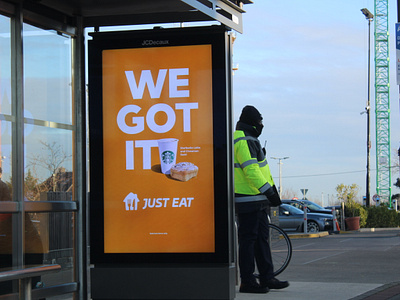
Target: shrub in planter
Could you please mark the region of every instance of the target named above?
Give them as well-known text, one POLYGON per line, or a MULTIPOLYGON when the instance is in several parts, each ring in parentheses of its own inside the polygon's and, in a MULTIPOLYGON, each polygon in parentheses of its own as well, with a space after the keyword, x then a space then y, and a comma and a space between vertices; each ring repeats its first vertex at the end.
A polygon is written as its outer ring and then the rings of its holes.
POLYGON ((399 227, 400 225, 400 214, 395 211, 396 210, 388 209, 386 206, 383 205, 379 206, 372 206, 368 208, 368 210, 367 227, 372 228, 378 228, 399 227))
POLYGON ((340 184, 336 187, 337 195, 338 199, 345 204, 345 210, 344 212, 345 218, 354 217, 360 217, 360 221, 359 223, 360 227, 365 227, 368 213, 364 207, 359 203, 355 201, 359 190, 359 186, 355 184, 350 185, 340 184))
POLYGON ((360 218, 360 226, 361 228, 366 226, 367 222, 368 212, 365 208, 365 207, 358 203, 354 201, 346 201, 345 204, 345 217, 354 217, 359 216, 360 218))

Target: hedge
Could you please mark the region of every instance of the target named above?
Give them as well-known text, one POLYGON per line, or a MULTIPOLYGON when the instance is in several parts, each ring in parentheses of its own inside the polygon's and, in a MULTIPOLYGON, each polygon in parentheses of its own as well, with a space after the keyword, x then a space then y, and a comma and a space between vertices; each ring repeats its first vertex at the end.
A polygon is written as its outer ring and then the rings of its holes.
POLYGON ((380 206, 372 206, 366 209, 368 213, 365 228, 385 228, 400 227, 400 213, 399 213, 392 209, 388 209, 387 206, 382 205, 380 206))

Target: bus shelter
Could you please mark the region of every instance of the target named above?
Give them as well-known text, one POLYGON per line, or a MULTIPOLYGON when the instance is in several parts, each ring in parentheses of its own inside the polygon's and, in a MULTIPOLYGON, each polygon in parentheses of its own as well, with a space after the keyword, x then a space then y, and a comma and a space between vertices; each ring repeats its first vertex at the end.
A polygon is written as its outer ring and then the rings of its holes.
MULTIPOLYGON (((61 265, 60 273, 32 277, 32 296, 40 298, 69 294, 78 299, 87 299, 95 290, 94 299, 107 299, 111 284, 120 284, 118 297, 122 299, 176 299, 176 281, 186 277, 191 283, 179 293, 186 299, 234 299, 235 253, 231 158, 231 63, 232 31, 242 32, 242 17, 244 5, 253 2, 249 0, 117 0, 111 1, 63 0, 0 0, 0 117, 1 125, 0 148, 0 174, 8 192, 0 197, 0 268, 24 269, 27 265, 61 265), (198 167, 197 173, 188 179, 176 178, 162 169, 167 161, 198 167), (168 224, 171 218, 163 216, 162 209, 176 220, 178 229, 194 227, 190 230, 174 232, 172 227, 163 231, 154 228, 143 235, 137 233, 155 223, 156 217, 168 224), (178 140, 172 151, 162 152, 161 140, 178 140), (148 279, 156 275, 159 292, 149 291, 148 279), (206 289, 212 281, 221 283, 213 293, 206 289), (122 231, 124 218, 135 231, 122 231), (202 200, 207 206, 190 212, 202 200), (137 283, 130 290, 127 278, 137 283), (172 209, 184 211, 175 215, 172 209), (131 63, 124 66, 124 57, 131 63), (178 60, 178 64, 170 63, 173 58, 178 60), (120 205, 121 213, 113 208, 120 205), (187 242, 191 232, 193 241, 187 242), (120 89, 117 82, 124 82, 120 89)), ((18 280, 1 283, 0 295, 19 294, 18 280)))

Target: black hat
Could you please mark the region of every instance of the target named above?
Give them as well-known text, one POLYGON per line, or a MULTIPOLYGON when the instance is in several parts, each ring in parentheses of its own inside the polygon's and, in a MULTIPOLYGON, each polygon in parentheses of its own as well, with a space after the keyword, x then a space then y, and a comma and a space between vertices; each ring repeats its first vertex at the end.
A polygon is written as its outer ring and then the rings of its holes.
POLYGON ((258 125, 261 120, 263 119, 262 116, 258 110, 253 106, 248 105, 243 108, 239 121, 253 126, 258 125))

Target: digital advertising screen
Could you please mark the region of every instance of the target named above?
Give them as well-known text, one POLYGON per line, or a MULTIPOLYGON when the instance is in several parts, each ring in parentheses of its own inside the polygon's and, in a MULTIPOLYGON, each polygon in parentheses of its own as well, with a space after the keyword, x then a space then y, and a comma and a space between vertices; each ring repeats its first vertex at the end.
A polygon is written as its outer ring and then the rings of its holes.
POLYGON ((220 141, 224 135, 215 131, 226 128, 225 61, 224 33, 218 30, 209 35, 202 33, 199 38, 194 32, 165 31, 156 33, 149 31, 119 35, 105 34, 94 34, 89 49, 89 103, 90 167, 91 242, 94 259, 103 262, 120 258, 131 260, 161 258, 165 260, 203 256, 214 259, 223 256, 224 247, 221 242, 225 239, 217 225, 226 221, 224 202, 227 197, 219 186, 227 181, 223 170, 218 170, 217 153, 226 151, 224 143, 220 141))

